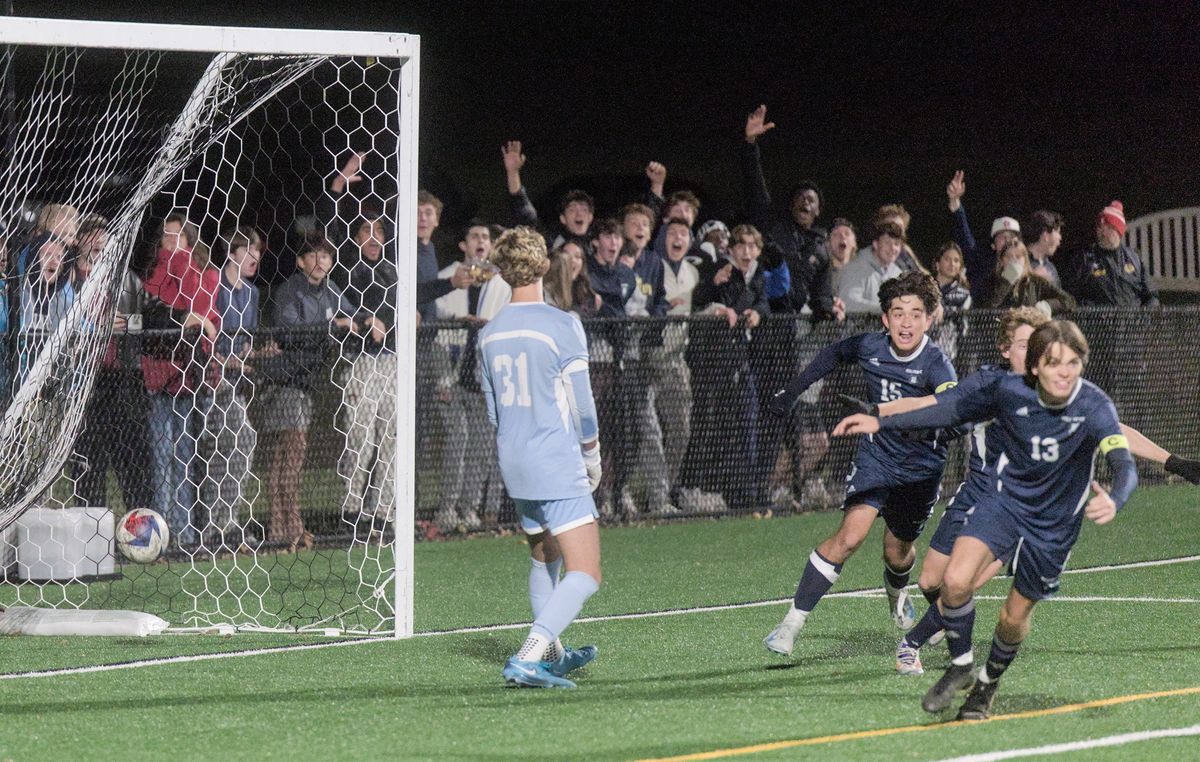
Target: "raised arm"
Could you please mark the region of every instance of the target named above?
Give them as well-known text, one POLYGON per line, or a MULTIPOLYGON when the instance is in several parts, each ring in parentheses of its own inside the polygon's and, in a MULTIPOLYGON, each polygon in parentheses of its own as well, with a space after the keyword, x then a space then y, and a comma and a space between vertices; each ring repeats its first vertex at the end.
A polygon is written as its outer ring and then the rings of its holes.
POLYGON ((744 142, 741 146, 741 165, 744 194, 750 219, 759 229, 765 229, 770 217, 771 198, 762 171, 759 147, 757 143, 758 138, 775 127, 774 122, 766 122, 766 105, 761 105, 748 115, 744 132, 744 142))
POLYGON ((539 224, 538 215, 522 182, 520 172, 527 160, 522 151, 522 142, 513 140, 501 145, 502 158, 506 176, 506 182, 510 207, 510 217, 512 225, 527 225, 537 228, 539 224))

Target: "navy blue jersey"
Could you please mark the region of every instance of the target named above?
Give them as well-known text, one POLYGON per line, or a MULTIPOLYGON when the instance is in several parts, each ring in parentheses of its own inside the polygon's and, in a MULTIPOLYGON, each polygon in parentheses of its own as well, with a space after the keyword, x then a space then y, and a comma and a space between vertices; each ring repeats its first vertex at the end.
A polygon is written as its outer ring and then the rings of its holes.
MULTIPOLYGON (((938 346, 926 336, 916 350, 905 358, 894 354, 887 332, 874 332, 849 338, 832 345, 841 364, 857 363, 864 373, 872 402, 881 403, 905 397, 922 397, 954 387, 957 379, 954 368, 938 346)), ((944 469, 947 449, 945 440, 937 435, 915 440, 896 433, 880 433, 865 439, 859 446, 873 451, 877 460, 895 467, 896 471, 917 478, 938 474, 944 469)))
POLYGON ((987 431, 996 437, 1000 452, 992 468, 998 500, 1037 541, 1067 547, 1077 538, 1094 473, 1095 453, 1128 447, 1109 396, 1091 382, 1081 379, 1065 405, 1053 409, 1042 403, 1037 390, 1028 386, 1022 376, 1008 374, 995 378, 991 384, 968 390, 954 389, 940 396, 937 407, 882 420, 884 427, 898 429, 914 425, 943 424, 950 417, 955 422, 994 420, 987 431))
MULTIPOLYGON (((968 482, 981 477, 990 479, 987 466, 995 461, 1001 451, 997 435, 990 432, 990 420, 973 423, 968 439, 968 482)), ((1009 369, 994 365, 982 365, 976 371, 961 379, 956 388, 962 390, 957 396, 972 394, 985 387, 990 386, 1000 379, 1012 373, 1009 369)))

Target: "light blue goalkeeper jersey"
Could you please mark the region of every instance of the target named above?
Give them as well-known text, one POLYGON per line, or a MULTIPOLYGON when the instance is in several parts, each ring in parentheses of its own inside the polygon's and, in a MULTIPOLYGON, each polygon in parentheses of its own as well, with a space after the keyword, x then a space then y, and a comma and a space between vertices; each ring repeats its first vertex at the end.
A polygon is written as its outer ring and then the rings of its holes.
POLYGON ((529 500, 557 500, 588 495, 590 491, 579 443, 597 439, 598 429, 595 408, 588 377, 588 353, 585 335, 577 316, 542 303, 517 302, 505 306, 480 332, 478 349, 483 388, 490 421, 496 426, 500 470, 511 497, 529 500))

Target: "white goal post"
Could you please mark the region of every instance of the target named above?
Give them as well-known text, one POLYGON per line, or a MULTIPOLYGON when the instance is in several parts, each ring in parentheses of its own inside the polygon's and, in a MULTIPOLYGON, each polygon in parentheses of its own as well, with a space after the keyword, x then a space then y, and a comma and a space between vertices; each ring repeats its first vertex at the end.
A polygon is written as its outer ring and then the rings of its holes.
MULTIPOLYGON (((194 26, 7 17, 0 20, 8 128, 0 171, 0 212, 10 264, 7 273, 33 294, 19 309, 32 312, 40 334, 21 320, 22 342, 39 335, 35 349, 21 343, 0 433, 0 525, 19 560, 16 531, 29 507, 71 507, 74 499, 62 483, 80 478, 72 460, 74 442, 88 424, 87 398, 109 353, 134 331, 131 321, 113 326, 122 281, 138 249, 147 247, 146 229, 167 205, 186 210, 205 248, 234 250, 225 230, 255 226, 246 198, 278 198, 304 186, 295 214, 325 201, 318 197, 349 153, 386 153, 366 183, 389 189, 383 214, 390 245, 383 249, 395 270, 393 346, 382 340, 378 357, 394 352, 394 361, 371 366, 392 369, 394 454, 390 463, 365 478, 379 494, 392 493, 390 509, 381 498, 374 509, 387 520, 362 529, 351 520, 342 527, 351 545, 299 546, 272 546, 258 489, 237 487, 239 545, 205 545, 205 520, 189 505, 184 520, 197 544, 181 546, 165 565, 177 574, 115 562, 134 578, 122 603, 161 615, 176 627, 363 632, 407 637, 413 634, 416 251, 416 219, 420 42, 418 36, 398 33, 194 26), (34 228, 18 240, 11 219, 32 218, 25 205, 35 198, 43 209, 62 206, 78 212, 78 221, 103 211, 107 238, 55 323, 46 317, 70 277, 41 262, 40 240, 61 241, 73 253, 85 244, 61 231, 34 228), (175 75, 173 54, 213 56, 172 125, 142 121, 156 88, 175 75), (151 140, 157 130, 167 133, 132 184, 114 184, 135 140, 151 140), (82 84, 91 73, 82 51, 127 51, 125 66, 107 82, 82 84), (349 557, 345 598, 312 593, 314 577, 337 564, 321 553, 349 557), (23 73, 13 51, 41 51, 49 58, 67 50, 67 62, 28 67, 29 94, 13 96, 12 79, 23 73), (312 146, 311 134, 323 139, 326 155, 270 155, 286 144, 312 146), (246 116, 282 99, 295 110, 274 123, 246 116), (243 176, 243 164, 287 173, 286 182, 243 176), (66 183, 53 179, 59 155, 79 167, 66 183), (169 600, 162 606, 140 600, 146 589, 169 600), (377 608, 368 619, 349 614, 355 605, 377 608), (265 561, 272 552, 290 560, 284 567, 265 561), (336 101, 317 102, 312 93, 334 92, 336 101), (304 113, 312 124, 292 125, 290 116, 304 113), (102 114, 105 129, 85 127, 102 114), (86 117, 69 116, 76 100, 86 117), (205 188, 198 203, 186 194, 205 188), (34 281, 35 264, 48 281, 34 281), (322 67, 334 73, 317 81, 322 67), (390 491, 376 481, 393 479, 390 491), (115 199, 113 187, 127 188, 115 199)), ((49 580, 11 576, 17 596, 0 595, 0 604, 87 609, 115 607, 81 574, 49 580)), ((352 313, 333 347, 332 370, 322 366, 312 377, 330 382, 343 401, 337 420, 344 426, 349 380, 373 318, 352 313)), ((227 372, 246 373, 211 335, 210 355, 201 361, 199 388, 227 372)), ((197 424, 206 435, 213 393, 195 390, 183 429, 197 424)), ((203 480, 214 459, 195 444, 182 480, 203 480)), ((292 231, 259 223, 268 250, 292 231)), ((336 223, 352 242, 359 217, 337 216, 336 223)), ((269 383, 251 378, 252 399, 269 383)), ((170 484, 167 495, 177 501, 179 484, 170 484)), ((354 286, 343 291, 356 310, 354 286)), ((334 269, 350 267, 335 254, 334 269)), ((387 394, 364 386, 370 397, 387 394)))

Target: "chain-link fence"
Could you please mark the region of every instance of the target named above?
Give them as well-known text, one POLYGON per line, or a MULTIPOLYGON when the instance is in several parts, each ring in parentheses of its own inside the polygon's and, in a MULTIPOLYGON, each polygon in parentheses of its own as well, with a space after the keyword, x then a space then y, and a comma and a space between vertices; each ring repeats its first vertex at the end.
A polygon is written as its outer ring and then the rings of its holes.
MULTIPOLYGON (((116 335, 97 378, 73 456, 52 493, 57 505, 108 506, 118 515, 131 508, 181 503, 201 542, 252 545, 259 553, 293 549, 297 521, 319 546, 360 531, 364 516, 381 521, 392 498, 391 474, 394 416, 388 353, 368 353, 326 328, 280 327, 257 330, 252 354, 236 368, 210 361, 200 341, 180 341, 179 333, 159 330, 116 335), (191 392, 174 396, 154 388, 153 373, 161 361, 182 369, 191 392), (183 438, 163 447, 173 430, 155 419, 164 414, 182 420, 183 438), (180 462, 175 470, 154 464, 161 453, 180 462)), ((768 316, 754 331, 713 318, 585 321, 605 462, 597 503, 606 520, 820 510, 839 507, 856 440, 830 438, 828 432, 844 413, 837 394, 868 397, 859 369, 845 366, 807 390, 793 419, 781 422, 763 412, 769 397, 831 341, 880 327, 875 315, 814 324, 801 316, 768 316)), ((516 528, 516 518, 500 477, 474 356, 474 325, 438 321, 418 329, 416 517, 424 535, 516 528)), ((1172 452, 1195 456, 1200 419, 1200 310, 1182 308, 1157 311, 1084 311, 1074 315, 1092 344, 1087 376, 1114 397, 1122 420, 1172 452)), ((961 377, 984 363, 1001 361, 995 344, 999 312, 978 310, 948 318, 931 336, 952 359, 961 377)), ((960 443, 952 446, 943 487, 952 491, 964 471, 964 454, 960 443)), ((1143 463, 1144 484, 1162 483, 1162 468, 1143 463)))
MULTIPOLYGON (((868 397, 860 370, 845 366, 807 390, 793 419, 783 422, 764 413, 767 400, 827 344, 859 332, 881 330, 878 316, 852 316, 843 323, 814 323, 799 315, 769 316, 752 332, 714 317, 695 316, 684 320, 585 320, 591 353, 591 380, 597 403, 605 459, 604 478, 596 497, 603 518, 610 521, 771 512, 778 514, 840 507, 844 496, 844 480, 857 440, 827 436, 844 412, 837 395, 868 397)), ((441 322, 422 326, 418 364, 418 516, 441 532, 513 527, 516 520, 496 469, 492 435, 470 357, 470 328, 441 322)), ((1157 311, 1084 310, 1073 316, 1092 343, 1086 377, 1103 387, 1116 402, 1121 419, 1170 451, 1194 456, 1200 415, 1200 354, 1196 350, 1200 310, 1182 308, 1157 311)), ((984 363, 1002 362, 996 347, 999 311, 978 310, 951 316, 931 333, 962 377, 984 363)), ((945 474, 944 495, 955 489, 966 468, 962 442, 952 445, 945 474)), ((1163 483, 1165 475, 1159 466, 1142 462, 1143 484, 1163 483)))

